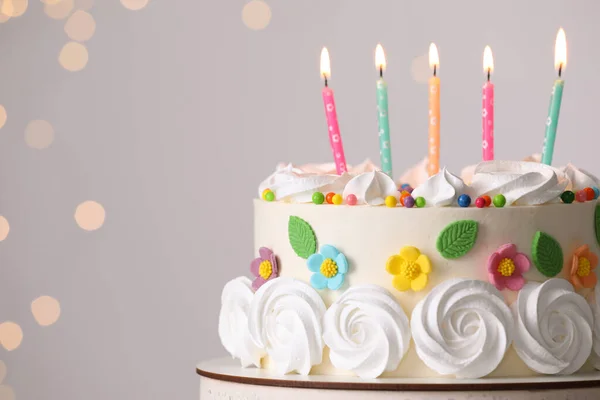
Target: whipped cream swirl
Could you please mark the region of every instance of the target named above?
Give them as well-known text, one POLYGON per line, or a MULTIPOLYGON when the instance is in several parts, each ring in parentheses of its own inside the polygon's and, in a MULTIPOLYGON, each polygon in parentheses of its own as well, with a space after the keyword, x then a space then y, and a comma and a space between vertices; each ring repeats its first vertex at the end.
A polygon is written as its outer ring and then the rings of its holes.
POLYGON ((228 282, 224 287, 221 298, 221 308, 219 316, 218 332, 222 344, 232 357, 240 359, 242 367, 247 367, 253 365, 260 368, 260 362, 265 353, 264 350, 257 346, 251 339, 248 327, 248 314, 254 294, 252 287, 252 281, 246 277, 239 277, 228 282))
POLYGON ((251 337, 258 346, 264 348, 269 356, 276 372, 280 374, 286 374, 295 371, 302 375, 308 375, 312 366, 321 363, 323 350, 322 329, 321 320, 326 310, 325 305, 319 294, 307 284, 298 280, 283 277, 271 280, 266 283, 256 292, 250 308, 248 323, 251 337))
POLYGON ((553 278, 541 284, 533 282, 526 284, 519 293, 517 300, 513 305, 513 311, 516 317, 516 327, 514 343, 515 350, 528 367, 539 373, 548 374, 561 374, 565 375, 574 373, 581 368, 590 355, 592 348, 592 338, 593 314, 590 307, 583 297, 573 291, 573 286, 565 279, 553 278))
POLYGON ((449 172, 445 168, 431 177, 421 185, 414 189, 412 193, 413 198, 421 197, 425 198, 428 204, 436 206, 445 206, 456 205, 457 197, 466 192, 467 187, 461 179, 449 172))
POLYGON ((417 354, 428 367, 441 374, 453 374, 458 378, 479 378, 487 375, 496 369, 511 343, 514 329, 513 317, 500 292, 492 285, 483 281, 464 279, 450 279, 435 287, 424 299, 419 302, 413 311, 411 319, 412 336, 416 346, 417 354))
POLYGON ((378 171, 374 171, 361 174, 351 179, 347 184, 343 192, 343 197, 345 198, 350 194, 354 194, 357 198, 357 203, 375 206, 384 204, 386 196, 397 196, 398 192, 396 185, 393 180, 385 173, 378 171))
POLYGON ((348 182, 354 175, 370 171, 376 170, 375 166, 369 159, 355 167, 349 167, 349 172, 341 175, 336 174, 335 164, 308 164, 301 166, 295 166, 292 164, 282 164, 278 165, 276 171, 272 174, 259 185, 258 194, 260 198, 264 190, 268 188, 275 194, 276 200, 300 203, 307 203, 312 201, 312 195, 316 190, 325 193, 332 192, 341 193, 348 182))
POLYGON ((500 161, 487 161, 479 164, 475 169, 470 189, 473 198, 485 195, 494 196, 501 193, 505 196, 507 204, 526 205, 539 205, 557 200, 570 182, 563 172, 543 164, 532 162, 500 161))
POLYGON ((594 365, 595 369, 600 370, 600 285, 596 284, 593 297, 592 308, 594 315, 593 343, 594 357, 594 365))
POLYGON ((385 289, 375 285, 363 285, 353 287, 347 290, 326 312, 323 320, 324 330, 323 338, 326 344, 330 349, 330 360, 335 367, 352 371, 361 378, 370 379, 378 377, 385 371, 392 371, 396 369, 408 349, 411 335, 408 318, 393 296, 385 289))
POLYGON ((600 182, 597 177, 586 171, 582 169, 580 169, 569 163, 566 167, 562 168, 562 172, 567 176, 570 181, 569 189, 575 192, 583 189, 587 187, 600 187, 600 182))

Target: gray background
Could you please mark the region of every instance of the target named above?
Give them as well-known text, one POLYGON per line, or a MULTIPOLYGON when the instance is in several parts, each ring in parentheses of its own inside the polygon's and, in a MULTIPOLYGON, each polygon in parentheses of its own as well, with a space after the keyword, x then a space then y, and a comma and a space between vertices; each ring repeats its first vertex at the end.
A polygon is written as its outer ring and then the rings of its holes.
POLYGON ((26 15, 0 25, 0 101, 8 110, 8 121, 0 131, 0 213, 10 221, 11 232, 0 245, 0 319, 18 322, 25 332, 21 347, 9 353, 0 347, 0 357, 9 369, 4 383, 13 386, 17 399, 189 399, 197 397, 196 361, 224 354, 216 334, 220 291, 226 280, 247 273, 252 254, 252 201, 258 184, 279 161, 306 162, 330 161, 318 68, 321 46, 329 46, 340 122, 349 164, 378 157, 375 105, 374 47, 381 41, 387 53, 393 154, 396 175, 426 155, 427 87, 413 76, 428 76, 425 56, 431 40, 440 47, 442 91, 442 163, 456 171, 480 158, 482 55, 485 44, 492 46, 496 64, 496 158, 518 158, 541 150, 550 89, 554 79, 553 50, 556 31, 562 25, 567 33, 569 60, 555 158, 557 165, 571 160, 594 171, 597 148, 598 77, 599 1, 348 1, 266 0, 272 10, 272 22, 262 31, 249 30, 242 21, 243 0, 152 0, 142 11, 128 11, 116 0, 98 0, 90 12, 96 18, 97 32, 87 44, 91 58, 83 72, 68 72, 57 63, 57 55, 66 40, 62 22, 47 18, 38 0, 31 0, 26 15), (107 220, 102 228, 91 233, 80 229, 72 218, 76 205, 89 198, 104 205, 107 220), (55 325, 39 327, 30 313, 30 301, 44 293, 60 300, 63 315, 55 325), (25 125, 32 119, 46 119, 56 128, 55 142, 45 150, 31 149, 24 141, 25 125))

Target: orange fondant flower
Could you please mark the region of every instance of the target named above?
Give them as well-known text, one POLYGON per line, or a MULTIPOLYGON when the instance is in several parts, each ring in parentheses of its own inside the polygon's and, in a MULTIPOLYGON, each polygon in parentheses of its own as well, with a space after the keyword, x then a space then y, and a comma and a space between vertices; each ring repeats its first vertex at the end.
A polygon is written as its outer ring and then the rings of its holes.
POLYGON ((570 274, 570 281, 576 289, 587 288, 594 288, 597 282, 597 277, 595 270, 598 264, 598 256, 594 253, 590 251, 588 245, 583 245, 575 250, 573 254, 572 264, 570 274))

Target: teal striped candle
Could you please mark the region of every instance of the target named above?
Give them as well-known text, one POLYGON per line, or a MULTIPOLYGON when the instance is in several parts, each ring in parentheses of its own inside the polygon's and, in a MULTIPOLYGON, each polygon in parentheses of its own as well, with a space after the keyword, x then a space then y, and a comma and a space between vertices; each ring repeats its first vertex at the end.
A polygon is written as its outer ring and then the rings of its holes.
POLYGON ((376 49, 376 65, 378 68, 380 74, 380 78, 377 82, 377 103, 379 134, 379 140, 381 167, 382 171, 392 178, 392 164, 390 138, 390 133, 388 109, 388 95, 387 84, 383 78, 383 71, 386 65, 385 57, 382 46, 379 44, 376 49))
POLYGON ((564 84, 564 80, 560 79, 557 79, 554 84, 550 101, 548 116, 546 123, 546 127, 544 143, 542 154, 542 164, 552 165, 552 162, 555 142, 562 99, 564 84))

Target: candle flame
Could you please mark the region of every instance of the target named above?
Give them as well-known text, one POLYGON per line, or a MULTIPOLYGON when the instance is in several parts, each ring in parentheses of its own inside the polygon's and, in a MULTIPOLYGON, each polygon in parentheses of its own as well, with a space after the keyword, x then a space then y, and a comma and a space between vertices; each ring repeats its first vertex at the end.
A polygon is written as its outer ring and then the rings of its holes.
POLYGON ((434 69, 434 67, 439 68, 439 56, 438 52, 437 47, 435 43, 431 43, 429 49, 429 65, 431 69, 434 69))
POLYGON ((325 79, 329 79, 331 76, 331 67, 329 53, 326 47, 323 47, 321 54, 320 65, 320 70, 321 76, 325 79))
POLYGON ((487 74, 493 72, 494 68, 494 64, 492 52, 490 46, 486 46, 484 50, 483 59, 483 69, 485 74, 487 74))
POLYGON ((386 67, 386 59, 385 54, 383 48, 379 43, 376 48, 375 55, 375 61, 376 67, 378 71, 380 70, 385 71, 386 67))
POLYGON ((564 31, 561 27, 558 32, 556 37, 555 48, 555 67, 558 71, 560 69, 564 70, 566 66, 567 62, 567 53, 566 36, 564 31))

